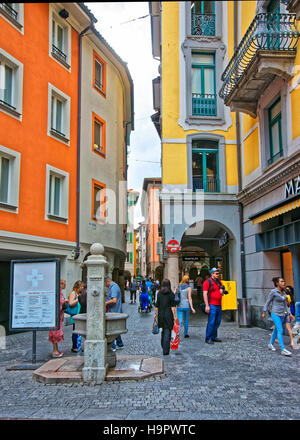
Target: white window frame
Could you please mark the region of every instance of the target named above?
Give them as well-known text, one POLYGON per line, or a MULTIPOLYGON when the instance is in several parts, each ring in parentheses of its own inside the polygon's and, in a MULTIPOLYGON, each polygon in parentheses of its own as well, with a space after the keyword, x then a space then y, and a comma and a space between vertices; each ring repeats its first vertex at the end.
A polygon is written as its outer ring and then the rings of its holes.
POLYGON ((46 186, 45 209, 45 219, 48 220, 61 222, 68 223, 69 199, 69 173, 65 171, 59 169, 47 164, 46 167, 46 186), (59 215, 54 214, 53 212, 49 212, 50 187, 50 176, 59 177, 61 181, 60 194, 60 210, 59 215))
MULTIPOLYGON (((48 123, 47 134, 51 137, 62 142, 67 145, 71 144, 70 143, 70 114, 71 98, 53 85, 48 82, 48 123), (62 128, 62 134, 59 134, 52 129, 57 127, 52 127, 52 97, 59 99, 63 103, 62 128)), ((55 106, 53 121, 56 116, 56 108, 55 106)))
POLYGON ((24 34, 24 3, 13 3, 13 8, 18 14, 16 19, 9 13, 5 7, 0 6, 0 16, 3 18, 16 29, 22 34, 24 34))
POLYGON ((20 166, 21 154, 18 152, 8 148, 0 145, 0 157, 3 157, 9 159, 9 170, 8 193, 8 198, 7 202, 0 202, 0 209, 6 211, 18 213, 19 197, 20 173, 20 166))
POLYGON ((0 49, 0 98, 2 101, 4 96, 5 80, 5 65, 6 65, 13 69, 12 88, 12 107, 0 101, 0 110, 7 114, 14 117, 19 120, 22 120, 22 112, 23 90, 23 64, 1 48, 0 49))
POLYGON ((67 21, 59 16, 59 11, 61 8, 52 3, 53 4, 49 4, 49 56, 64 67, 68 72, 71 72, 71 26, 67 22, 67 21), (63 52, 66 56, 66 61, 62 58, 53 51, 53 27, 52 23, 53 21, 63 29, 63 52))

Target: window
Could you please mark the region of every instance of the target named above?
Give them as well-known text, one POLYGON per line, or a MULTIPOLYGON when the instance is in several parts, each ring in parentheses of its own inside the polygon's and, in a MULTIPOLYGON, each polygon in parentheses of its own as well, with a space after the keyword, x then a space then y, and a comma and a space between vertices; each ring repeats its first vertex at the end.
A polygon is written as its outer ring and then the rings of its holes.
POLYGON ((93 139, 93 150, 97 153, 98 153, 104 157, 105 157, 106 152, 105 143, 105 131, 106 125, 105 121, 95 114, 93 112, 93 135, 92 133, 93 139))
POLYGON ((96 221, 104 221, 106 216, 105 207, 105 190, 106 186, 104 184, 93 179, 92 182, 92 219, 96 221))
POLYGON ((106 63, 95 51, 93 54, 93 61, 94 65, 93 70, 93 86, 102 96, 106 97, 106 63))
POLYGON ((191 3, 191 15, 192 31, 192 35, 197 35, 214 36, 216 33, 215 7, 215 1, 196 1, 191 3))
POLYGON ((67 21, 61 18, 58 13, 59 9, 56 10, 55 6, 49 5, 50 9, 49 20, 49 55, 61 64, 68 70, 70 70, 71 60, 71 30, 70 26, 67 21))
POLYGON ((23 64, 21 63, 6 52, 0 48, 0 109, 20 119, 22 110, 22 100, 23 78, 23 64))
POLYGON ((46 164, 46 204, 45 208, 46 212, 46 219, 55 220, 66 222, 68 219, 69 188, 69 173, 46 164))
POLYGON ((268 166, 283 155, 282 133, 281 120, 281 102, 280 98, 268 109, 269 125, 270 149, 270 157, 268 160, 268 166))
POLYGON ((20 166, 20 153, 17 152, 2 146, 0 146, 0 207, 3 208, 16 210, 18 206, 19 192, 20 166))
POLYGON ((50 84, 48 84, 48 94, 49 98, 48 107, 48 135, 66 143, 69 143, 70 133, 70 98, 62 92, 50 84))
POLYGON ((214 54, 202 53, 192 53, 192 115, 205 116, 216 116, 217 112, 216 82, 215 79, 215 58, 214 54))
POLYGON ((20 31, 22 31, 24 18, 24 13, 23 4, 21 3, 0 3, 0 15, 20 31))
POLYGON ((200 190, 207 192, 218 192, 220 191, 218 163, 218 147, 216 142, 207 140, 195 140, 192 144, 192 164, 193 186, 193 191, 200 190))

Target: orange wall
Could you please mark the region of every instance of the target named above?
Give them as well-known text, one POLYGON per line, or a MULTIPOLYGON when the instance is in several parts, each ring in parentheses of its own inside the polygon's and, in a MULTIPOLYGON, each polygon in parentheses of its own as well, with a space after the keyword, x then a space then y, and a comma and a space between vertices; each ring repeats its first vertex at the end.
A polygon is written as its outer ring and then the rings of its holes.
POLYGON ((23 64, 23 105, 22 110, 23 118, 22 123, 0 111, 0 144, 6 147, 21 153, 19 207, 19 214, 0 211, 0 229, 15 232, 72 241, 76 241, 76 174, 77 152, 77 113, 78 79, 78 33, 72 29, 71 40, 72 56, 70 73, 58 63, 49 57, 49 3, 24 3, 24 36, 0 16, 0 46, 23 64), (63 224, 45 219, 46 164, 56 167, 69 173, 69 224, 63 224), (71 97, 70 146, 51 138, 47 134, 48 106, 48 81, 71 97))

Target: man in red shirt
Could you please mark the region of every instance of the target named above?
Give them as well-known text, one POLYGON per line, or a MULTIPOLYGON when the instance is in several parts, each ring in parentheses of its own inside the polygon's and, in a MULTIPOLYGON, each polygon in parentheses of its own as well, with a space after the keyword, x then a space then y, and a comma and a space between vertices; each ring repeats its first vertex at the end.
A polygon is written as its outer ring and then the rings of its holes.
POLYGON ((205 305, 205 312, 208 313, 208 320, 207 324, 205 342, 209 344, 213 344, 215 342, 221 342, 221 340, 217 338, 217 332, 221 322, 222 314, 221 302, 224 290, 224 287, 219 280, 220 271, 216 268, 210 270, 211 278, 207 280, 203 283, 203 294, 205 305))

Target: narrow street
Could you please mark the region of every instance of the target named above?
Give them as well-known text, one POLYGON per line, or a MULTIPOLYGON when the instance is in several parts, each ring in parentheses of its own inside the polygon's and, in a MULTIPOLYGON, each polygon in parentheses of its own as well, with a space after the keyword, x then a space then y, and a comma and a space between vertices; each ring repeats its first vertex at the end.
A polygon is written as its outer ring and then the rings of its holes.
MULTIPOLYGON (((218 336, 224 342, 210 346, 204 343, 206 318, 198 309, 196 315, 190 317, 189 338, 181 341, 178 352, 173 352, 168 356, 162 356, 160 344, 160 336, 151 334, 153 314, 145 315, 138 313, 137 306, 129 304, 129 294, 126 293, 126 302, 123 306, 123 311, 129 314, 127 322, 128 333, 122 337, 126 348, 119 351, 123 354, 146 354, 156 357, 163 357, 164 363, 164 374, 142 381, 104 383, 98 386, 89 386, 80 384, 58 385, 46 385, 32 381, 32 371, 6 371, 7 367, 31 359, 32 333, 15 334, 7 337, 6 350, 0 350, 0 418, 41 419, 105 420, 267 420, 300 419, 298 401, 299 392, 300 350, 294 351, 291 358, 281 356, 279 350, 274 353, 267 349, 270 332, 257 327, 240 329, 236 323, 222 322, 218 336)), ((47 342, 48 332, 37 332, 37 359, 46 361, 50 360, 51 344, 47 342)), ((67 356, 71 356, 71 340, 72 326, 66 326, 64 330, 65 338, 60 347, 67 356)))

